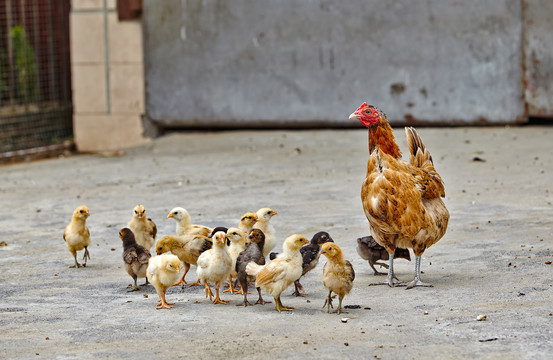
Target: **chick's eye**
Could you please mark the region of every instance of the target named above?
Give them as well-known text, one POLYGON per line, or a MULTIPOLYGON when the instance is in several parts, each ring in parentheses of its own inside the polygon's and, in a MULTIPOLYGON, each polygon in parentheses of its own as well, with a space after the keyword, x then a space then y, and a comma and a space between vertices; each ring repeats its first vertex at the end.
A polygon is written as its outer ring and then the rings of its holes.
POLYGON ((83 213, 85 212, 82 210, 80 210, 81 215, 83 213))
POLYGON ((135 209, 134 213, 137 214, 138 213, 135 209))

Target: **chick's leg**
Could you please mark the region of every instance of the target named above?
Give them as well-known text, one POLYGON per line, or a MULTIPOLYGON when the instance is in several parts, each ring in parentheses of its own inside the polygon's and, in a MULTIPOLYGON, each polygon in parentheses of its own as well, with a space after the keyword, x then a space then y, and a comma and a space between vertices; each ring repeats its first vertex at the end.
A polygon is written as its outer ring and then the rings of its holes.
POLYGON ((381 272, 377 271, 374 265, 378 265, 382 267, 389 268, 389 266, 383 263, 377 262, 369 262, 370 265, 374 272, 375 277, 376 276, 381 275, 386 275, 386 273, 381 272))
POLYGON ((247 290, 248 284, 247 280, 245 281, 240 280, 241 285, 241 289, 246 291, 243 291, 244 300, 243 303, 235 305, 238 306, 244 306, 244 307, 252 305, 248 302, 247 298, 247 294, 248 294, 247 290))
POLYGON ((135 276, 133 276, 134 282, 134 288, 127 290, 127 292, 131 292, 138 291, 139 289, 138 285, 137 284, 137 277, 135 276))
POLYGON ((290 311, 294 309, 294 307, 291 307, 285 306, 281 303, 280 296, 279 294, 277 297, 273 296, 275 300, 275 306, 276 310, 280 312, 283 311, 290 311))
POLYGON ((228 280, 229 284, 229 288, 228 289, 223 291, 223 293, 228 292, 230 292, 232 294, 236 291, 234 287, 233 288, 232 280, 232 276, 229 275, 228 280))
POLYGON ((157 309, 163 309, 161 308, 169 309, 173 307, 169 305, 173 305, 173 303, 167 303, 165 297, 165 295, 166 289, 156 289, 156 291, 160 299, 160 303, 157 309))
POLYGON ((213 301, 214 304, 225 304, 229 302, 221 299, 220 300, 219 291, 219 286, 216 286, 216 296, 214 300, 213 301))
POLYGON ((185 286, 183 285, 188 283, 185 281, 185 277, 190 268, 190 264, 186 263, 184 263, 184 272, 181 278, 177 283, 173 284, 173 286, 177 286, 180 285, 185 286))
POLYGON ((330 313, 330 308, 332 307, 333 309, 332 300, 332 290, 330 290, 327 299, 326 298, 325 302, 322 307, 323 309, 326 305, 327 309, 327 313, 330 313))
POLYGON ((206 296, 206 298, 209 297, 211 301, 212 300, 213 294, 207 282, 204 281, 206 296))
POLYGON ((299 279, 295 281, 294 280, 295 290, 292 294, 292 295, 297 296, 304 297, 307 295, 304 290, 303 287, 299 281, 299 279))
POLYGON ((74 257, 75 265, 71 266, 68 267, 70 268, 80 268, 81 266, 82 265, 78 263, 77 258, 77 254, 75 250, 72 250, 71 253, 72 253, 74 257))
POLYGON ((408 283, 406 289, 411 289, 411 288, 420 286, 421 287, 433 287, 433 285, 425 283, 423 283, 420 279, 420 266, 421 256, 416 256, 415 261, 415 276, 414 280, 408 283))
POLYGON ((85 250, 83 258, 84 263, 81 265, 84 267, 86 267, 87 262, 87 258, 90 259, 90 255, 89 254, 88 249, 85 245, 84 250, 85 250))
POLYGON ((256 304, 259 304, 264 305, 266 303, 270 303, 270 301, 264 301, 264 299, 262 297, 261 292, 261 288, 259 287, 255 288, 257 289, 258 293, 259 296, 257 301, 256 304))

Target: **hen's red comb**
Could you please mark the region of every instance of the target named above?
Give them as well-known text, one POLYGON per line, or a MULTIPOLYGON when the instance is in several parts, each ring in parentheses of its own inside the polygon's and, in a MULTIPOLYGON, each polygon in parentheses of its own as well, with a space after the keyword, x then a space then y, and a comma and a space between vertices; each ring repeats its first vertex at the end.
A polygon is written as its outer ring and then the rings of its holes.
POLYGON ((364 103, 360 105, 358 109, 355 111, 361 110, 363 108, 367 107, 367 103, 365 101, 364 103))

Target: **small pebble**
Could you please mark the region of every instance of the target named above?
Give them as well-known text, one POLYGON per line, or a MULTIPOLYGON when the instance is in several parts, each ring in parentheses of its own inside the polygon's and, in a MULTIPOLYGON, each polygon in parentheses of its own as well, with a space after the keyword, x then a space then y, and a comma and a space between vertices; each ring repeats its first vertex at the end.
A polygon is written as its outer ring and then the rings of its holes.
POLYGON ((343 318, 341 318, 341 322, 343 323, 347 323, 349 319, 350 318, 345 317, 343 318))
POLYGON ((424 311, 424 315, 428 315, 430 313, 428 311, 424 311))
POLYGON ((477 321, 485 321, 487 319, 487 315, 481 314, 483 315, 478 315, 476 318, 477 321))

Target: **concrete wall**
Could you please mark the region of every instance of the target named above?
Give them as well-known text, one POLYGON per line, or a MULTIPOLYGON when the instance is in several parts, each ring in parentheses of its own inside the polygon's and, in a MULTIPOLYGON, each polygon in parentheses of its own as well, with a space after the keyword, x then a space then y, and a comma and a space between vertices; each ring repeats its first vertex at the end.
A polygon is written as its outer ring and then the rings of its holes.
POLYGON ((70 17, 72 78, 74 113, 74 128, 75 142, 79 151, 97 151, 114 150, 141 144, 148 140, 144 137, 141 117, 145 110, 144 93, 144 80, 142 34, 142 25, 140 21, 118 21, 115 9, 116 0, 72 0, 70 17))
POLYGON ((220 1, 214 0, 145 0, 143 21, 145 40, 146 110, 148 117, 161 126, 215 126, 238 127, 330 125, 351 126, 346 116, 363 101, 379 106, 395 123, 503 123, 524 121, 526 116, 523 98, 522 37, 522 6, 520 0, 398 0, 394 1, 366 0, 255 1, 245 0, 220 1))

